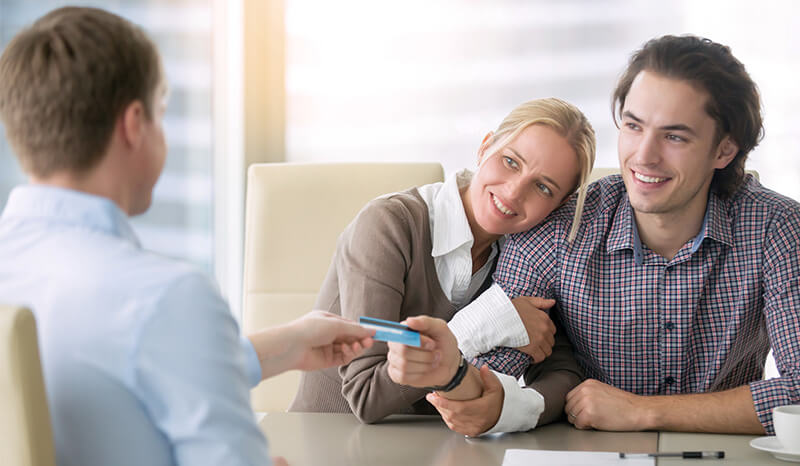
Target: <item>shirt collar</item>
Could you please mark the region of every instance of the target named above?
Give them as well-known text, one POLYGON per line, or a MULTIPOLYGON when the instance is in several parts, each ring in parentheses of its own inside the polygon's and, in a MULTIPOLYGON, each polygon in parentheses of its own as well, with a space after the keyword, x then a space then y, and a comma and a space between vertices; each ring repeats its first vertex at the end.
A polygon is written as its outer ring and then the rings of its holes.
POLYGON ((140 247, 140 243, 129 222, 127 215, 113 202, 107 198, 69 189, 43 185, 25 185, 14 188, 10 194, 5 208, 2 215, 2 219, 24 218, 31 219, 41 219, 64 224, 79 226, 102 232, 133 243, 136 247, 140 247))
POLYGON ((633 218, 632 209, 627 194, 624 194, 614 216, 608 238, 606 242, 606 248, 608 252, 611 252, 623 249, 633 249, 636 254, 636 249, 635 245, 639 243, 635 225, 633 218))
POLYGON ((471 247, 474 241, 464 209, 460 193, 460 189, 467 187, 472 179, 473 173, 468 170, 463 170, 448 177, 438 191, 434 193, 429 203, 430 216, 433 242, 431 256, 436 257, 443 256, 463 246, 471 247))
MULTIPOLYGON (((622 203, 615 214, 612 227, 606 245, 608 252, 624 249, 632 249, 634 253, 634 259, 637 265, 642 264, 643 257, 642 246, 638 231, 627 194, 625 194, 622 203)), ((727 214, 726 202, 715 193, 711 191, 707 204, 705 215, 699 232, 692 241, 691 253, 696 252, 705 238, 713 239, 731 246, 733 244, 731 220, 727 214)))
POLYGON ((722 199, 716 193, 711 192, 709 199, 701 233, 699 241, 696 240, 696 246, 692 251, 693 253, 705 237, 725 244, 729 246, 733 246, 733 219, 728 215, 729 207, 729 201, 722 199))

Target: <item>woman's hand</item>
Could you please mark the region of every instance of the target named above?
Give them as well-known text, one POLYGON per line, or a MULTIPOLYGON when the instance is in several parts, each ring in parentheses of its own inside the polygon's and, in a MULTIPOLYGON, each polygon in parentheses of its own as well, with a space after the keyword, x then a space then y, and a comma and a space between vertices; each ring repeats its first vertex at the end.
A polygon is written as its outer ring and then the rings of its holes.
POLYGON ((552 349, 555 342, 554 337, 556 332, 556 328, 545 309, 549 309, 555 304, 555 300, 538 297, 527 297, 521 296, 511 300, 517 311, 526 329, 529 339, 529 344, 518 348, 517 349, 531 356, 536 363, 541 362, 552 353, 552 349))
POLYGON ((419 348, 393 342, 388 343, 389 351, 387 355, 389 377, 397 384, 419 387, 445 385, 453 378, 461 361, 461 356, 456 339, 443 320, 427 316, 415 316, 407 319, 404 323, 410 328, 420 332, 421 344, 419 348))
POLYGON ((490 371, 488 366, 484 365, 478 373, 481 380, 483 389, 480 397, 467 400, 450 400, 437 393, 428 394, 426 398, 438 411, 449 428, 454 431, 469 436, 478 436, 495 426, 502 411, 504 399, 504 390, 502 384, 497 378, 495 374, 490 371))

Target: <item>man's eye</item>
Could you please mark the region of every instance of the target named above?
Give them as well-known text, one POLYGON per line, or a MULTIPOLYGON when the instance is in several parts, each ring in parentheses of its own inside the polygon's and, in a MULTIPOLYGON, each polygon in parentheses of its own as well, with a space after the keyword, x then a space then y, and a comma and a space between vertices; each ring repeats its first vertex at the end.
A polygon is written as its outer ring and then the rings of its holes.
POLYGON ((668 134, 667 137, 668 140, 675 142, 686 142, 686 139, 680 136, 672 134, 668 134))

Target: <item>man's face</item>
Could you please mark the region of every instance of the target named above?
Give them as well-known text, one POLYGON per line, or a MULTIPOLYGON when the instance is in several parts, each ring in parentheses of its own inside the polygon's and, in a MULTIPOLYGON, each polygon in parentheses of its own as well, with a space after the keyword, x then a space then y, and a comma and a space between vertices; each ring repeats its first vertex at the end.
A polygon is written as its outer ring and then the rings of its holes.
POLYGON ((168 93, 165 79, 162 78, 161 82, 156 89, 151 104, 151 118, 144 118, 142 153, 143 167, 142 176, 135 211, 132 215, 143 213, 148 209, 152 201, 152 193, 155 185, 163 169, 167 152, 167 146, 163 129, 163 119, 166 109, 168 93))
POLYGON ((724 168, 733 157, 722 156, 720 147, 728 143, 727 137, 723 143, 715 144, 716 123, 705 111, 708 94, 684 81, 670 78, 648 71, 641 71, 634 80, 624 103, 618 140, 618 152, 621 171, 630 201, 638 220, 645 214, 665 215, 674 220, 689 215, 693 221, 695 216, 704 214, 708 192, 715 169, 724 168))

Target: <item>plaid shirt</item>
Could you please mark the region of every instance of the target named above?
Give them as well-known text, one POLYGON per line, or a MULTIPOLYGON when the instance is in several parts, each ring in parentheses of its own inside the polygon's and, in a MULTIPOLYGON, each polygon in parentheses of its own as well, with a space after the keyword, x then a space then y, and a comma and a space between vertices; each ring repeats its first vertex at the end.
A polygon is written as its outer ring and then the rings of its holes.
MULTIPOLYGON (((604 178, 590 186, 579 234, 571 245, 566 240, 575 206, 574 200, 552 214, 549 220, 533 229, 510 237, 500 258, 494 279, 511 298, 525 294, 556 298, 559 316, 575 349, 575 355, 587 376, 636 394, 655 395, 718 391, 749 384, 757 414, 767 433, 773 433, 771 409, 776 406, 800 403, 800 204, 764 188, 750 174, 734 197, 726 200, 710 193, 706 214, 700 234, 688 242, 668 261, 641 244, 621 176, 604 178), (769 380, 760 380, 771 342, 780 377, 769 380)), ((478 357, 497 370, 515 370, 526 356, 506 348, 478 357)))

